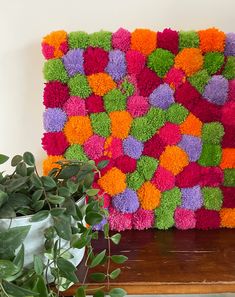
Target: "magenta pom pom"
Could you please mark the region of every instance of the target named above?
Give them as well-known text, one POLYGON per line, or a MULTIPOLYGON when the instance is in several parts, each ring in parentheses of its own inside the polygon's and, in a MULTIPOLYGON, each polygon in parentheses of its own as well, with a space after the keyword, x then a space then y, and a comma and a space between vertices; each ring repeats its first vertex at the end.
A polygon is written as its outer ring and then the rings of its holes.
POLYGON ((68 101, 64 104, 63 108, 67 115, 70 116, 84 116, 87 114, 85 106, 85 100, 80 98, 81 97, 71 96, 68 101))
POLYGON ((220 227, 220 216, 218 211, 212 210, 207 210, 203 208, 201 208, 195 212, 196 220, 196 228, 199 229, 205 230, 212 229, 216 229, 220 227))
POLYGON ((167 122, 159 131, 159 136, 163 142, 167 145, 174 145, 178 143, 181 139, 181 132, 179 126, 175 124, 167 122))
POLYGON ((235 101, 235 80, 229 80, 229 100, 231 101, 235 101))
POLYGON ((216 187, 222 184, 223 182, 223 172, 221 168, 219 167, 201 167, 200 173, 201 173, 200 177, 200 181, 199 184, 201 187, 208 186, 212 187, 216 187))
POLYGON ((116 32, 112 34, 112 45, 114 49, 119 49, 125 52, 126 51, 129 49, 130 45, 131 38, 131 34, 128 30, 121 28, 119 28, 116 32))
POLYGON ((133 215, 133 221, 132 219, 133 228, 138 230, 142 230, 147 229, 153 227, 154 221, 154 212, 151 210, 145 210, 141 208, 139 208, 133 215))
POLYGON ((135 117, 139 117, 145 115, 148 111, 150 106, 149 105, 148 100, 146 97, 140 96, 130 96, 127 102, 127 108, 130 114, 135 118, 135 117))
POLYGON ((223 106, 222 111, 222 117, 221 119, 222 123, 227 125, 234 126, 235 129, 235 102, 229 102, 223 106))
POLYGON ((141 96, 148 97, 153 91, 155 89, 159 86, 162 82, 161 78, 158 77, 155 72, 146 67, 141 70, 141 71, 137 76, 137 85, 139 89, 139 92, 141 96))
POLYGON ((184 168, 183 171, 176 176, 176 186, 181 188, 192 187, 198 185, 201 179, 201 166, 196 163, 197 162, 191 162, 193 163, 189 163, 189 165, 184 168))
POLYGON ((164 79, 164 82, 170 85, 172 88, 177 89, 185 80, 185 74, 181 69, 171 68, 164 79))
POLYGON ((130 50, 126 53, 126 57, 127 69, 128 74, 132 75, 136 75, 140 73, 140 71, 144 68, 146 60, 146 58, 143 54, 138 51, 134 50, 130 50))
POLYGON ((115 208, 110 207, 109 210, 109 219, 110 229, 113 230, 121 231, 128 230, 132 229, 132 217, 133 215, 129 213, 121 213, 114 209, 115 208))
POLYGON ((85 142, 84 146, 84 150, 87 156, 91 159, 95 160, 101 157, 103 154, 105 140, 106 139, 102 137, 97 135, 93 135, 85 142))
POLYGON ((134 172, 136 169, 137 165, 137 161, 134 159, 128 156, 124 156, 126 155, 120 157, 115 160, 115 167, 116 167, 122 171, 123 173, 127 173, 134 172))
POLYGON ((86 110, 87 108, 88 113, 96 113, 103 112, 105 111, 102 97, 96 95, 92 95, 85 99, 86 106, 86 110))
POLYGON ((42 43, 42 53, 47 60, 50 59, 54 58, 54 46, 52 46, 46 43, 42 43))
POLYGON ((69 96, 69 89, 67 85, 57 81, 53 81, 45 84, 44 92, 43 97, 43 104, 44 104, 46 108, 63 107, 64 103, 68 100, 69 96))
POLYGON ((69 49, 68 43, 69 42, 65 41, 61 43, 59 47, 59 51, 60 49, 65 55, 67 53, 69 49))
POLYGON ((178 43, 179 39, 178 32, 170 29, 164 29, 163 32, 158 32, 157 35, 157 44, 158 48, 162 48, 170 51, 174 54, 176 55, 178 52, 178 43))
POLYGON ((169 171, 164 168, 159 166, 156 171, 152 180, 152 182, 156 187, 158 189, 162 192, 168 190, 172 189, 175 185, 175 176, 169 171))
POLYGON ((110 142, 106 151, 107 153, 107 155, 111 155, 112 159, 115 159, 121 156, 123 156, 123 145, 122 140, 118 138, 112 137, 111 142, 110 142))
POLYGON ((84 53, 84 70, 86 75, 90 75, 95 73, 104 72, 109 60, 108 53, 109 52, 107 52, 101 48, 96 48, 88 47, 84 53))
POLYGON ((183 230, 191 229, 195 228, 196 222, 195 215, 194 211, 188 209, 178 208, 175 211, 174 215, 175 223, 176 228, 183 230))
POLYGON ((92 188, 97 189, 99 189, 98 195, 101 196, 102 196, 103 200, 103 206, 104 208, 108 208, 110 205, 111 201, 111 197, 101 189, 100 189, 99 185, 95 182, 92 184, 92 188))
POLYGON ((49 132, 43 134, 42 143, 43 148, 47 153, 49 155, 63 155, 66 149, 68 148, 69 144, 63 132, 49 132))
POLYGON ((155 134, 151 139, 146 142, 145 142, 144 146, 143 155, 146 155, 154 158, 159 159, 160 155, 161 155, 165 148, 165 144, 161 139, 158 134, 155 134))

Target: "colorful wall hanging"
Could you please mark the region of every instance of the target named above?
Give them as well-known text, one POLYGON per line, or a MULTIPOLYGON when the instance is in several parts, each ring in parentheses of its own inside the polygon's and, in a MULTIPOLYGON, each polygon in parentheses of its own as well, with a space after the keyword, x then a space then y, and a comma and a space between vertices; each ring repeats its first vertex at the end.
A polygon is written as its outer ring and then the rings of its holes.
POLYGON ((179 229, 210 229, 224 227, 235 228, 235 33, 226 34, 214 28, 199 31, 179 32, 169 29, 157 32, 146 29, 137 29, 132 32, 121 28, 114 33, 103 31, 90 34, 81 31, 68 33, 61 31, 53 32, 42 39, 42 51, 46 60, 43 71, 46 82, 44 90, 44 127, 46 131, 42 139, 42 146, 49 156, 44 162, 44 175, 54 166, 53 162, 63 158, 83 160, 93 159, 97 162, 109 158, 109 164, 102 172, 102 177, 96 179, 94 186, 105 192, 105 207, 109 209, 109 220, 111 228, 116 230, 156 228, 167 229, 174 226, 179 229))

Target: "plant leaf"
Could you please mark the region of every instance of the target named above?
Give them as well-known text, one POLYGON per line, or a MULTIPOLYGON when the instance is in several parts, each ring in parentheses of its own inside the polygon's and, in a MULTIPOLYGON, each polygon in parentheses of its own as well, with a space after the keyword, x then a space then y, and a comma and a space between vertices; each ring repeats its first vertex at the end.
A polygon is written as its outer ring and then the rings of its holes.
POLYGON ((25 163, 21 162, 22 163, 17 164, 16 169, 16 173, 22 176, 27 176, 27 168, 25 163))
POLYGON ((78 279, 74 271, 72 272, 65 271, 59 270, 60 274, 60 276, 65 277, 65 278, 73 283, 77 283, 78 281, 78 279))
POLYGON ((94 225, 98 224, 99 223, 102 221, 103 217, 102 215, 96 212, 92 211, 90 211, 90 212, 86 214, 85 219, 86 223, 93 226, 94 225))
POLYGON ((76 268, 72 263, 65 259, 61 257, 57 259, 57 265, 58 267, 61 271, 70 272, 76 271, 76 268))
POLYGON ((26 183, 29 179, 29 178, 27 175, 26 177, 22 177, 12 180, 8 185, 9 192, 13 192, 17 190, 22 187, 22 186, 26 184, 26 183))
POLYGON ((100 161, 97 165, 98 170, 99 169, 103 169, 104 168, 108 165, 109 161, 110 160, 104 160, 100 161))
POLYGON ((66 209, 64 208, 54 208, 50 210, 50 214, 53 216, 59 216, 64 213, 66 209))
POLYGON ((12 159, 11 162, 11 166, 16 167, 14 166, 18 166, 16 165, 21 162, 23 158, 21 158, 23 157, 19 155, 15 155, 12 159))
POLYGON ((90 278, 95 281, 99 282, 103 282, 106 278, 106 274, 102 273, 92 273, 91 275, 90 273, 90 278))
POLYGON ((58 176, 59 179, 68 179, 72 177, 77 175, 80 170, 80 167, 76 165, 71 165, 66 167, 61 170, 58 176))
POLYGON ((77 289, 75 297, 86 297, 84 287, 80 286, 82 287, 80 287, 77 289))
POLYGON ((117 278, 121 272, 121 270, 122 269, 118 268, 114 270, 110 273, 110 278, 113 279, 117 278))
POLYGON ((109 291, 109 293, 110 297, 124 297, 127 293, 126 291, 120 288, 115 288, 109 291))
POLYGON ((8 194, 1 190, 0 191, 0 208, 8 199, 8 194))
POLYGON ((109 223, 106 223, 103 228, 104 232, 105 238, 108 238, 109 234, 109 223))
POLYGON ((4 288, 4 289, 7 293, 8 294, 12 296, 23 297, 39 296, 39 293, 37 293, 27 289, 25 289, 14 284, 6 281, 3 281, 2 284, 4 288))
POLYGON ((33 185, 37 188, 41 188, 42 186, 42 182, 40 178, 34 173, 32 173, 30 179, 33 185))
POLYGON ((36 222, 44 220, 49 216, 49 210, 43 210, 41 211, 40 211, 31 217, 30 221, 32 222, 36 222))
POLYGON ((2 164, 6 162, 9 158, 8 156, 1 154, 0 155, 0 164, 2 164))
POLYGON ((111 259, 114 263, 121 264, 128 260, 128 257, 127 257, 123 255, 114 255, 110 257, 112 258, 111 259))
POLYGON ((38 201, 41 197, 43 193, 43 191, 44 190, 40 189, 36 191, 35 191, 32 196, 32 201, 34 202, 38 201))
POLYGON ((59 237, 60 237, 66 240, 70 240, 72 236, 71 225, 71 219, 68 217, 62 214, 61 216, 53 217, 54 222, 54 226, 59 237))
POLYGON ((35 164, 35 159, 32 153, 28 152, 25 152, 23 155, 23 159, 26 164, 30 166, 34 166, 35 164))
POLYGON ((92 296, 95 297, 104 297, 105 295, 105 293, 104 292, 99 290, 100 291, 98 291, 92 296))
POLYGON ((100 190, 98 189, 87 189, 86 192, 87 195, 91 197, 97 195, 100 190))
POLYGON ((18 267, 18 271, 19 271, 23 268, 24 260, 24 246, 23 243, 19 251, 13 261, 13 264, 17 266, 18 267))
POLYGON ((90 265, 90 268, 92 268, 100 264, 104 258, 106 253, 106 249, 104 250, 95 256, 90 265))
POLYGON ((35 288, 39 294, 40 297, 49 297, 48 292, 46 285, 45 278, 43 276, 39 275, 37 277, 36 285, 35 287, 37 288, 35 288))
POLYGON ((118 233, 112 236, 111 236, 110 240, 111 239, 114 244, 118 245, 121 239, 121 234, 118 233))
POLYGON ((34 259, 33 263, 34 265, 34 269, 37 275, 41 275, 43 272, 44 266, 41 256, 37 255, 34 255, 34 259))
POLYGON ((57 205, 58 204, 62 204, 64 202, 65 198, 61 196, 57 195, 50 195, 52 194, 48 195, 48 201, 52 203, 53 204, 57 205))
POLYGON ((57 185, 55 181, 52 177, 48 176, 42 176, 41 179, 45 188, 48 188, 46 189, 50 190, 56 187, 57 185))
POLYGON ((15 274, 19 271, 19 268, 10 261, 8 260, 4 260, 0 259, 0 279, 6 279, 6 278, 11 276, 15 274))

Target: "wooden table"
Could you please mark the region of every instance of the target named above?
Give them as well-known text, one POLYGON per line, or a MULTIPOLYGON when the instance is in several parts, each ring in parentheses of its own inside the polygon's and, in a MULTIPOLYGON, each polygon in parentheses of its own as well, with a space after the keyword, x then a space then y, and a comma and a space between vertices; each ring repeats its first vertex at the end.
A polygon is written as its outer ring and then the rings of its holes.
MULTIPOLYGON (((128 261, 121 265, 122 273, 112 285, 114 287, 120 287, 126 290, 130 294, 167 294, 214 293, 235 292, 235 230, 230 230, 226 229, 205 231, 195 230, 181 231, 172 229, 167 231, 148 230, 146 231, 128 231, 122 232, 122 238, 121 243, 117 246, 112 245, 112 254, 122 254, 128 256, 128 261)), ((106 248, 106 242, 99 240, 96 244, 96 250, 100 251, 106 248)), ((71 296, 77 287, 75 286, 66 292, 65 296, 71 296)), ((78 271, 78 277, 84 273, 84 266, 80 265, 78 271)), ((95 284, 89 283, 90 288, 95 284)))

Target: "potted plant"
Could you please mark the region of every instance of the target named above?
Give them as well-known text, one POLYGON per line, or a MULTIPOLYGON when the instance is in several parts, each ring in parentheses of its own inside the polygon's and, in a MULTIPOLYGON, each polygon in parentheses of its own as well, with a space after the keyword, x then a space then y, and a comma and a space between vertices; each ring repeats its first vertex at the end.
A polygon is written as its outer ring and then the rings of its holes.
MULTIPOLYGON (((107 220, 107 212, 103 207, 103 198, 98 194, 99 190, 91 188, 95 174, 100 174, 100 169, 107 165, 107 161, 102 161, 96 166, 94 161, 82 162, 75 160, 62 160, 55 163, 56 167, 51 170, 47 176, 40 176, 35 165, 35 159, 32 153, 26 151, 23 156, 17 155, 12 158, 11 163, 14 171, 9 174, 0 172, 0 297, 12 296, 16 297, 37 296, 41 297, 60 296, 60 291, 65 290, 78 281, 76 274, 76 267, 82 259, 86 247, 86 273, 81 285, 77 291, 76 296, 85 296, 86 289, 85 284, 88 270, 100 264, 109 266, 110 261, 117 263, 123 263, 127 258, 121 255, 111 255, 110 248, 110 242, 118 244, 122 235, 118 234, 110 235, 107 220), (95 254, 92 245, 92 241, 98 238, 97 224, 103 225, 104 235, 108 242, 108 250, 104 250, 98 254, 95 254), (49 285, 53 281, 53 286, 49 285)), ((104 283, 107 279, 108 287, 108 292, 104 292, 105 285, 101 286, 94 296, 100 297, 106 294, 117 297, 125 296, 125 291, 120 288, 109 290, 109 280, 117 277, 120 273, 120 269, 118 268, 111 272, 101 273, 95 273, 90 276, 94 280, 104 283)), ((4 163, 10 158, 0 154, 0 164, 4 163)))

